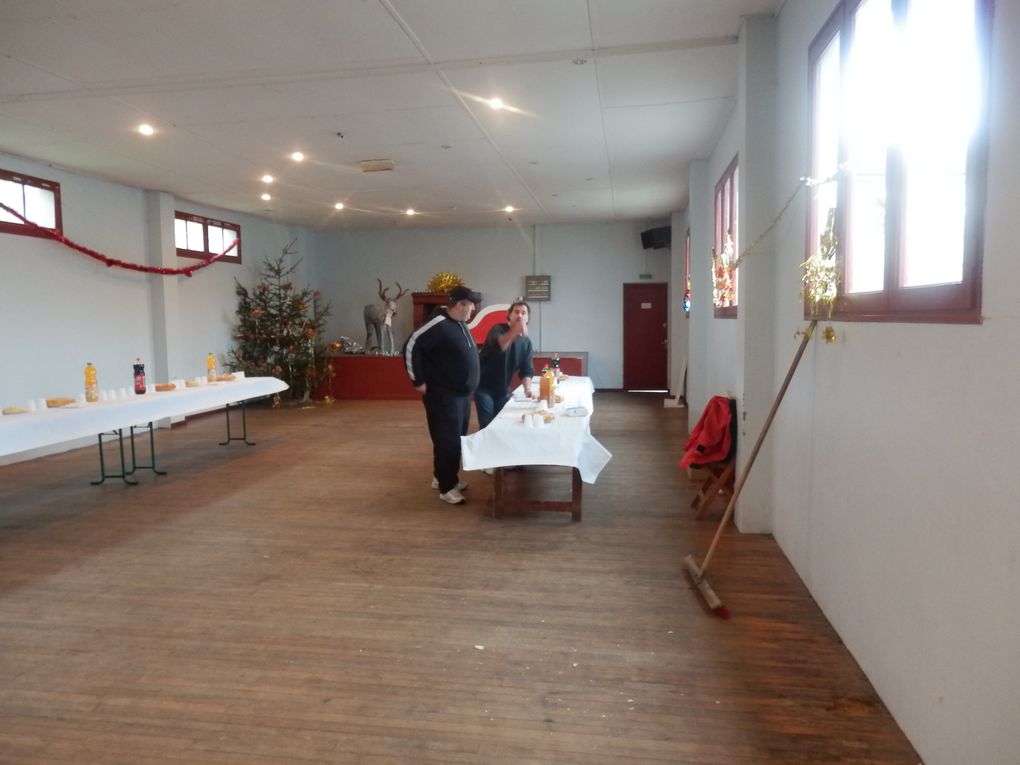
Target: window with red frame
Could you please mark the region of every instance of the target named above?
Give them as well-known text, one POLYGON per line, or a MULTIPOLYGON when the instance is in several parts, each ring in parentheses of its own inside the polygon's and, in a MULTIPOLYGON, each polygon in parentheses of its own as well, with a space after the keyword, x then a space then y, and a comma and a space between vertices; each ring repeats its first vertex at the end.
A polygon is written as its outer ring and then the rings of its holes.
MULTIPOLYGON (((37 225, 52 232, 62 233, 62 224, 60 198, 60 185, 55 182, 5 170, 0 170, 0 202, 37 225)), ((0 232, 34 236, 45 235, 0 207, 0 232)))
POLYGON ((809 49, 811 116, 811 177, 834 180, 814 187, 810 208, 808 256, 815 252, 833 210, 838 262, 843 265, 832 319, 911 322, 980 322, 980 284, 985 197, 989 59, 992 0, 842 0, 809 49))
POLYGON ((738 234, 737 230, 738 210, 738 157, 734 158, 715 186, 714 198, 714 240, 712 269, 714 314, 715 318, 737 318, 737 272, 734 266, 738 251, 738 234))
POLYGON ((241 263, 241 233, 239 225, 177 211, 175 215, 175 240, 178 256, 207 260, 211 257, 224 252, 237 240, 237 244, 219 261, 241 263))

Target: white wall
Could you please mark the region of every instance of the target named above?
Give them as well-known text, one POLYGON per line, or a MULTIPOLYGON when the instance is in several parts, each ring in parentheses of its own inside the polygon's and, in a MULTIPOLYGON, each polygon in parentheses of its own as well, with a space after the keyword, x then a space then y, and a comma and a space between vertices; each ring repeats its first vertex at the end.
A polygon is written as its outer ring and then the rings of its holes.
MULTIPOLYGON (((669 278, 669 250, 642 251, 639 232, 660 222, 560 225, 521 228, 511 224, 490 228, 365 231, 318 234, 316 247, 320 255, 317 262, 320 288, 335 310, 329 325, 330 338, 344 334, 362 343, 366 340, 362 314, 364 305, 378 301, 376 278, 421 292, 431 276, 443 271, 453 272, 484 296, 484 304, 506 303, 523 294, 526 274, 550 274, 552 300, 533 304, 531 334, 538 350, 589 352, 589 374, 598 388, 622 387, 622 284, 638 281, 641 273, 652 273, 652 281, 666 282, 669 278)), ((411 331, 411 297, 402 297, 394 323, 394 334, 399 347, 411 331)))
MULTIPOLYGON (((1011 42, 1020 34, 1020 4, 996 3, 989 194, 985 234, 982 325, 834 323, 840 340, 832 345, 811 343, 770 435, 774 458, 771 478, 774 534, 796 569, 928 765, 1012 765, 1020 761, 1020 601, 1020 474, 1012 464, 1020 428, 1020 410, 1013 403, 1020 379, 1018 286, 1020 275, 1017 177, 1020 161, 1014 126, 1020 123, 1020 56, 1011 42)), ((787 0, 777 26, 779 120, 774 196, 780 200, 807 170, 807 46, 832 9, 832 2, 787 0)), ((775 235, 775 389, 790 360, 789 338, 805 324, 799 296, 800 263, 804 258, 805 203, 802 195, 775 235)))
MULTIPOLYGON (((236 307, 234 278, 251 287, 265 257, 275 257, 291 239, 298 238, 294 248, 307 260, 295 274, 295 283, 305 287, 314 276, 314 241, 306 232, 249 215, 196 206, 165 194, 140 190, 62 171, 13 156, 0 155, 0 167, 60 183, 64 236, 79 244, 114 259, 137 264, 183 267, 197 262, 171 255, 171 263, 161 260, 167 247, 173 252, 173 240, 160 242, 160 232, 172 238, 174 208, 239 223, 242 227, 243 265, 217 263, 188 277, 153 275, 109 266, 49 239, 0 233, 0 353, 4 359, 0 381, 0 406, 22 405, 30 398, 74 396, 83 390, 83 369, 88 360, 96 365, 100 389, 130 387, 134 358, 142 358, 150 382, 203 374, 209 350, 222 359, 230 347, 236 307)), ((0 465, 90 443, 91 439, 1 459, 0 465)))

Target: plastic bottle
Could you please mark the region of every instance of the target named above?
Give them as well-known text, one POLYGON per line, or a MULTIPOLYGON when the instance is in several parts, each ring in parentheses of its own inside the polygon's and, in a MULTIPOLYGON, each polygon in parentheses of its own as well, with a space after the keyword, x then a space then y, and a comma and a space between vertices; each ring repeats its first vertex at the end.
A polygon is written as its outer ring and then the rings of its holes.
POLYGON ((208 382, 216 382, 216 359, 214 354, 211 351, 207 356, 206 364, 207 368, 207 378, 208 382))
POLYGON ((85 382, 85 397, 86 401, 91 403, 98 402, 99 398, 97 375, 96 369, 91 362, 87 362, 84 372, 85 382))
POLYGON ((562 373, 560 367, 560 358, 557 352, 553 357, 551 361, 552 370, 555 378, 558 380, 562 373))
POLYGON ((540 379, 539 388, 539 400, 546 401, 551 410, 555 402, 555 378, 551 369, 547 367, 543 371, 540 379))
POLYGON ((136 358, 133 368, 134 376, 134 392, 140 395, 146 393, 146 387, 144 365, 140 362, 140 358, 136 358))

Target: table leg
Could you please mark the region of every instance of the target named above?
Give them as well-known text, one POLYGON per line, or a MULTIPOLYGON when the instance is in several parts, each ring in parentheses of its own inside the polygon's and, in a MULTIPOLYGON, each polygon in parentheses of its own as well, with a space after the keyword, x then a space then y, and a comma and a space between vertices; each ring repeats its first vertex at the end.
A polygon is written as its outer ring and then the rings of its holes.
MULTIPOLYGON (((242 441, 251 447, 257 444, 248 440, 247 436, 246 413, 246 402, 242 400, 239 405, 241 410, 242 418, 242 436, 232 436, 231 432, 230 409, 232 404, 226 404, 225 409, 227 432, 227 440, 218 445, 228 445, 232 441, 242 441)), ((238 406, 235 402, 234 406, 238 406)))
POLYGON ((100 480, 90 482, 91 485, 99 485, 105 482, 106 478, 121 478, 124 483, 132 486, 137 485, 136 481, 129 480, 127 476, 134 471, 127 471, 126 467, 123 435, 122 428, 108 433, 102 433, 98 434, 98 443, 101 472, 100 480), (103 445, 103 435, 113 436, 116 435, 118 439, 121 468, 120 473, 106 473, 105 460, 103 445))
POLYGON ((494 469, 494 476, 493 497, 492 501, 493 509, 493 516, 496 518, 502 518, 502 503, 504 484, 504 470, 501 466, 494 469))
POLYGON ((132 474, 138 469, 150 469, 157 475, 167 475, 166 471, 158 470, 156 466, 156 453, 154 441, 154 432, 151 420, 146 426, 130 426, 130 439, 131 457, 132 469, 127 473, 132 474), (137 463, 135 441, 135 429, 146 428, 148 429, 150 445, 150 465, 141 465, 137 463))
POLYGON ((572 486, 570 508, 572 518, 572 522, 580 522, 582 511, 582 484, 580 472, 577 468, 572 468, 572 486))

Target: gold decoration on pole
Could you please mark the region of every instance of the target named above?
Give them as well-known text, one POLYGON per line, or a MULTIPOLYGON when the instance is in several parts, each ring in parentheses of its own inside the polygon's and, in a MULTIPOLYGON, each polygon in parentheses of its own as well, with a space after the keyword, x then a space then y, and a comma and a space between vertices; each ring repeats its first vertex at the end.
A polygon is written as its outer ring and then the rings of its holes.
POLYGON ((817 318, 830 318, 838 293, 839 271, 836 253, 835 216, 835 207, 828 211, 826 226, 820 237, 818 251, 800 266, 804 269, 803 281, 804 285, 804 295, 807 301, 810 315, 817 318))
POLYGON ((451 272, 440 272, 433 276, 426 284, 426 291, 432 293, 446 293, 455 287, 463 285, 463 279, 457 275, 451 272))

